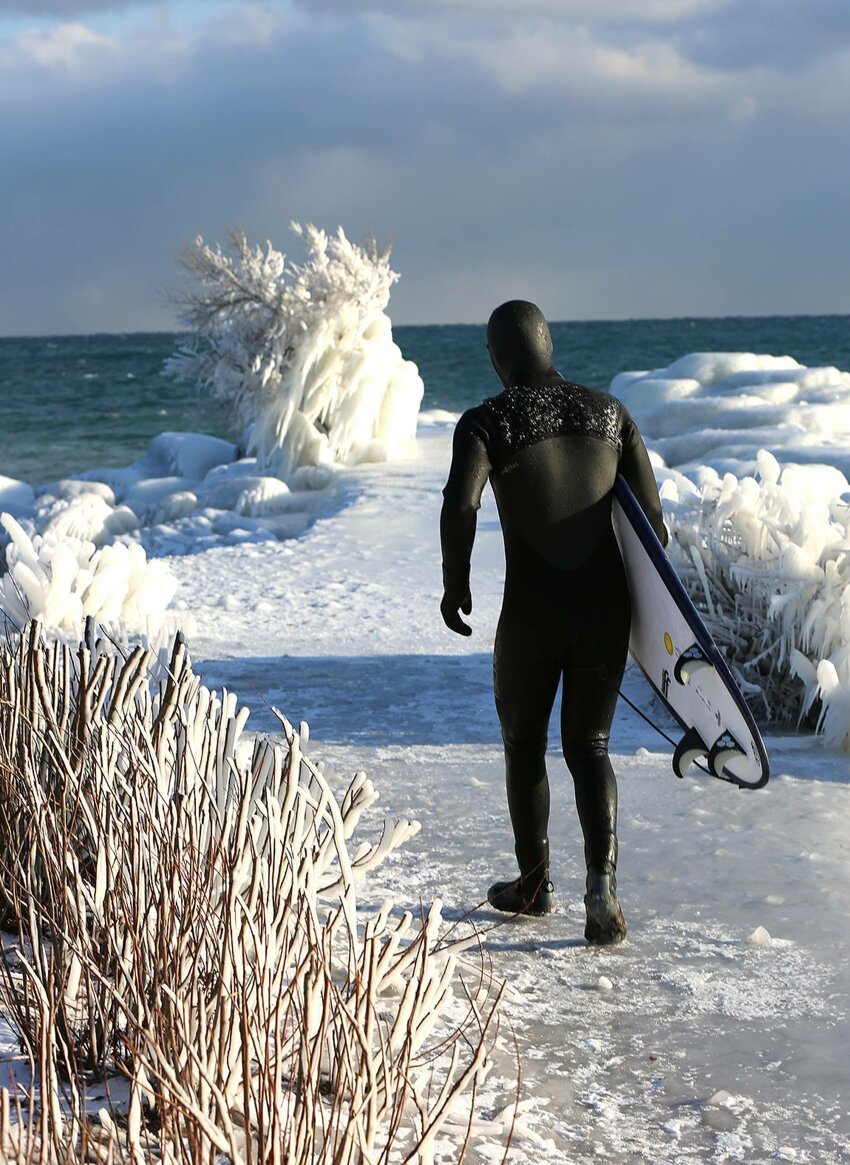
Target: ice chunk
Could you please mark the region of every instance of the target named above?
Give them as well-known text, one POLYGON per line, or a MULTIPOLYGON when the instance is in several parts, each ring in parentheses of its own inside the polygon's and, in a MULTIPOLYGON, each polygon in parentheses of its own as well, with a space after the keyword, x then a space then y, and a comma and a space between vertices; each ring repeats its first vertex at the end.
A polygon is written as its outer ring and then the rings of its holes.
POLYGON ((124 503, 138 515, 140 519, 151 518, 160 511, 166 498, 178 493, 183 493, 195 490, 198 484, 197 480, 173 476, 165 476, 138 480, 124 496, 124 503))
POLYGON ((706 1101, 706 1105, 710 1107, 725 1108, 733 1108, 737 1106, 738 1102, 737 1098, 724 1089, 719 1089, 706 1101))
POLYGON ((238 453, 236 446, 222 439, 202 434, 181 432, 165 432, 154 438, 151 443, 148 456, 151 462, 160 464, 163 468, 163 474, 199 480, 203 479, 212 468, 234 461, 238 453))
POLYGON ((115 491, 105 482, 80 478, 69 478, 59 480, 40 487, 36 492, 40 504, 46 504, 50 499, 67 500, 73 500, 85 494, 96 494, 113 507, 116 503, 115 491))
POLYGON ((747 937, 747 943, 750 945, 759 946, 768 944, 771 940, 771 936, 767 929, 760 925, 753 930, 747 937))

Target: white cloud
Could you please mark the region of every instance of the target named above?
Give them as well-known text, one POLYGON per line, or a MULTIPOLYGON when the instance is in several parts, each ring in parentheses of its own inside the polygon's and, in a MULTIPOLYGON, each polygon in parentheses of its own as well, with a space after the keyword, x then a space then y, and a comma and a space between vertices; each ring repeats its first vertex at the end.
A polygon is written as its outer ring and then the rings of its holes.
POLYGON ((83 69, 97 55, 114 53, 118 47, 112 39, 80 23, 64 23, 53 27, 26 29, 5 46, 0 46, 0 68, 14 66, 17 71, 24 71, 28 64, 34 64, 44 69, 68 72, 83 69))
POLYGON ((433 26, 428 30, 393 19, 382 23, 378 31, 387 49, 403 60, 422 63, 452 60, 472 67, 479 74, 484 74, 506 98, 529 97, 551 105, 570 96, 578 106, 606 119, 652 114, 653 109, 665 117, 686 115, 700 109, 734 117, 750 98, 751 75, 743 72, 731 78, 718 68, 696 64, 681 53, 672 42, 659 39, 604 38, 586 25, 567 29, 555 23, 541 22, 505 31, 499 28, 448 38, 433 26))
POLYGON ((19 101, 29 93, 42 93, 46 75, 52 74, 57 88, 70 79, 75 85, 81 81, 93 86, 148 76, 170 84, 191 71, 210 51, 269 46, 287 22, 287 15, 258 0, 247 3, 210 3, 202 12, 182 10, 179 4, 159 4, 140 9, 107 33, 98 30, 96 20, 28 26, 0 41, 0 99, 6 95, 19 101))

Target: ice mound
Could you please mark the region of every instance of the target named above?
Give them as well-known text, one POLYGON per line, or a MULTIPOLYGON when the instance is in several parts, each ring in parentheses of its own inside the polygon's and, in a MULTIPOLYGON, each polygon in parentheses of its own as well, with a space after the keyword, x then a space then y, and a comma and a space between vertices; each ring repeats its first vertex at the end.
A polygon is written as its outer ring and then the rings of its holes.
POLYGON ((808 716, 832 744, 850 750, 850 395, 850 374, 831 368, 806 368, 791 358, 725 353, 689 355, 658 371, 621 374, 610 387, 632 412, 648 445, 672 537, 669 552, 682 579, 737 676, 756 714, 763 720, 800 722, 808 716))
POLYGON ((402 441, 413 438, 424 387, 415 364, 405 360, 392 338, 391 322, 385 311, 396 275, 389 266, 389 253, 353 245, 340 228, 333 237, 311 226, 292 225, 294 232, 305 239, 308 259, 296 265, 267 243, 265 248, 251 244, 244 234, 233 234, 230 254, 199 239, 184 261, 200 287, 183 294, 182 321, 195 335, 192 344, 179 352, 166 364, 166 373, 197 381, 213 396, 225 402, 245 426, 248 452, 257 456, 263 472, 286 480, 299 467, 383 459, 402 441))
POLYGON ((666 368, 643 372, 624 372, 613 379, 610 390, 630 409, 645 439, 669 466, 674 466, 692 477, 706 462, 722 473, 729 471, 739 476, 753 473, 759 448, 783 451, 786 459, 802 464, 829 463, 850 476, 850 374, 832 367, 808 368, 792 358, 746 353, 695 353, 680 358, 666 368))
MULTIPOLYGON (((59 480, 35 490, 17 481, 5 494, 17 504, 6 507, 28 539, 67 540, 103 547, 114 542, 140 545, 148 554, 158 555, 192 553, 210 547, 301 536, 321 509, 327 509, 339 472, 334 466, 305 466, 295 470, 287 483, 265 471, 256 457, 239 457, 236 445, 198 433, 166 433, 154 438, 146 454, 130 466, 87 470, 79 478, 59 480)), ((0 525, 0 550, 10 543, 10 531, 0 525)))
POLYGON ((0 507, 6 510, 17 512, 29 509, 33 504, 35 495, 33 488, 29 484, 0 474, 0 507))

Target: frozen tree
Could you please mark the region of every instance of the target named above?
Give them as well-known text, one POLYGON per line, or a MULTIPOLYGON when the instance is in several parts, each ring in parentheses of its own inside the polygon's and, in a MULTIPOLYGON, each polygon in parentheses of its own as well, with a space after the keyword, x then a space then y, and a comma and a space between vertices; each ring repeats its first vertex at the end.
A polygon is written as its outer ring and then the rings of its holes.
POLYGON ((374 241, 362 248, 349 241, 341 228, 332 237, 312 225, 291 225, 308 252, 303 263, 292 262, 268 242, 263 247, 252 242, 244 232, 231 232, 229 248, 209 245, 199 236, 183 256, 183 265, 193 278, 192 285, 177 297, 181 323, 193 334, 188 344, 167 362, 166 373, 195 380, 214 397, 226 403, 247 431, 248 451, 258 457, 266 470, 284 478, 302 465, 382 459, 398 441, 413 437, 424 386, 414 364, 404 359, 393 339, 387 309, 392 286, 398 277, 389 264, 389 250, 380 250, 374 241))

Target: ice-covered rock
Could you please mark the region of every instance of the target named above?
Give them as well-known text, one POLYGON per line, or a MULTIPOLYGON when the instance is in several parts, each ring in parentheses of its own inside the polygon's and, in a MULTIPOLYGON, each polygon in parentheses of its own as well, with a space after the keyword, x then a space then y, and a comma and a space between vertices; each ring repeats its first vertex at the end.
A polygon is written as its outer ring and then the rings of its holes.
POLYGON ((238 455, 237 446, 220 438, 202 434, 182 432, 166 432, 156 436, 151 442, 148 455, 150 463, 162 465, 162 476, 173 476, 196 480, 202 480, 210 470, 235 460, 238 455))
POLYGON ((706 464, 739 477, 754 472, 759 448, 782 450, 783 460, 801 463, 827 463, 850 474, 850 374, 832 367, 808 368, 789 356, 778 357, 748 353, 695 353, 680 358, 666 368, 620 374, 611 382, 611 390, 633 414, 645 439, 666 464, 694 477, 706 464))
POLYGON ((124 497, 124 504, 134 511, 141 521, 153 520, 165 510, 174 510, 167 500, 177 495, 189 494, 193 496, 198 484, 197 480, 179 476, 164 476, 141 479, 131 486, 124 497))

